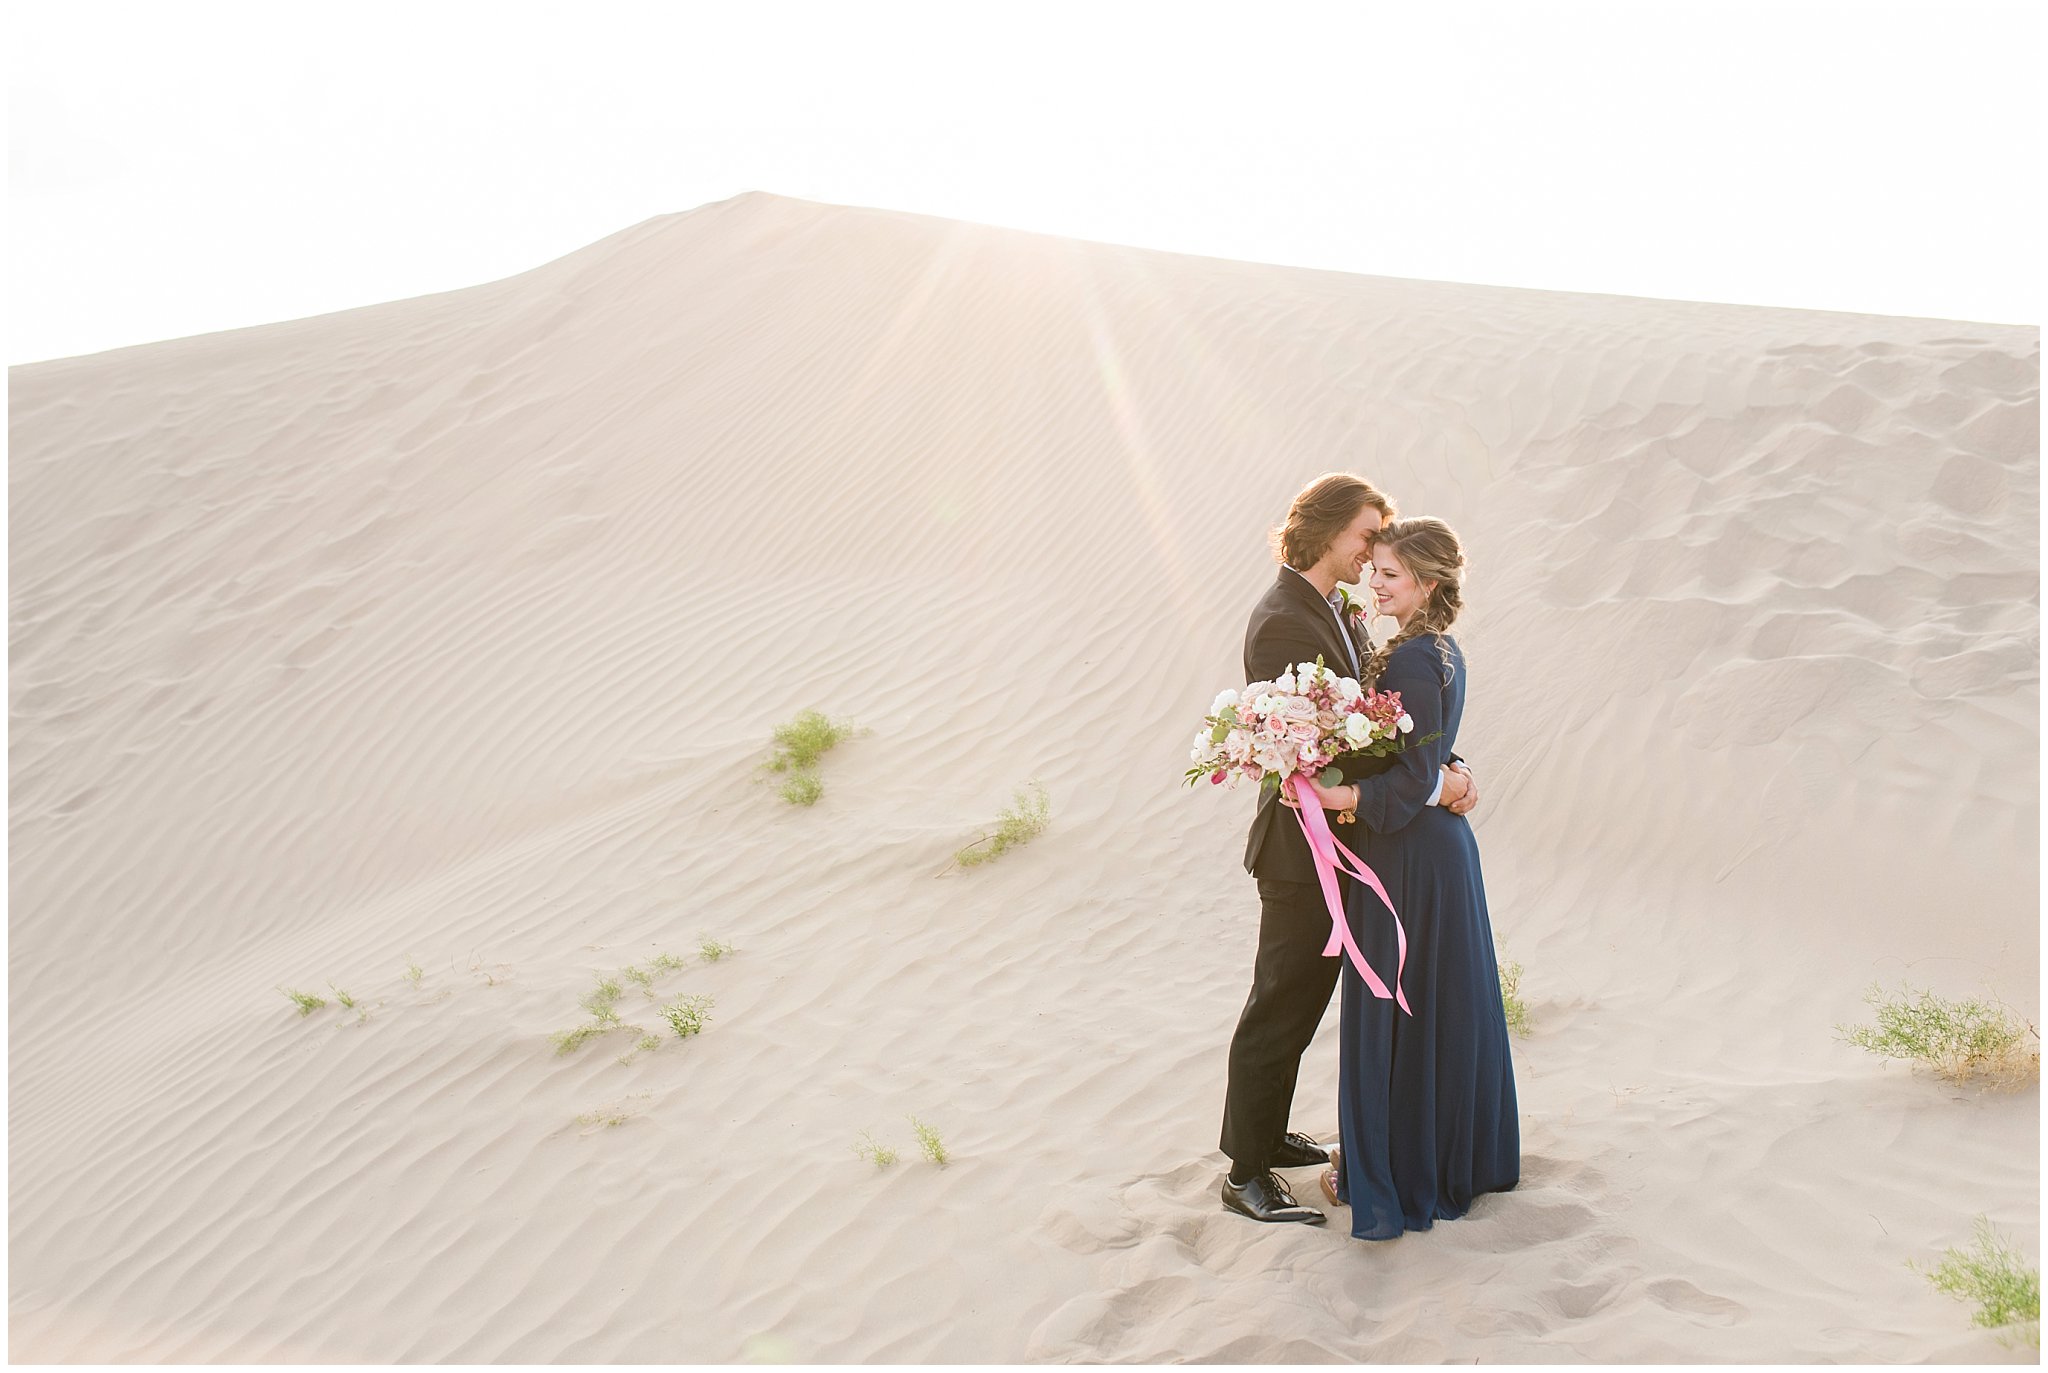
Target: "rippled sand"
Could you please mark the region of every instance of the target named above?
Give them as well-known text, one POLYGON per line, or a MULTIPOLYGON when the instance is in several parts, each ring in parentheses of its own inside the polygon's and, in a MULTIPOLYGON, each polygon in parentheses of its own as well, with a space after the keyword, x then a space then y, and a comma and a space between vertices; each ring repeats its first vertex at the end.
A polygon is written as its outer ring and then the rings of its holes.
MULTIPOLYGON (((10 1354, 44 1360, 2020 1360, 1904 1265, 1964 1241, 1978 1212, 2038 1253, 2038 1093, 1956 1089, 1836 1042, 1873 979, 1998 995, 2038 1022, 2038 335, 2036 329, 1479 288, 1200 259, 752 194, 640 225, 515 279, 351 312, 11 369, 10 1354), (1385 1246, 1225 1215, 1214 1196, 1225 1045, 1249 979, 1257 902, 1239 863, 1250 795, 1176 790, 1191 726, 1237 669, 1245 615, 1272 573, 1262 536, 1307 477, 1354 468, 1467 538, 1471 700, 1460 745, 1482 780, 1478 830, 1502 952, 1523 964, 1534 1033, 1517 1043, 1525 1182, 1462 1220, 1385 1246), (621 1063, 629 1035, 553 1053, 595 976, 667 949, 687 957, 655 990, 716 999, 706 1032, 621 1063), (755 775, 773 725, 815 705, 868 728, 825 757, 818 806, 790 809, 755 775), (1031 778, 1053 797, 1051 830, 971 873, 947 862, 1031 778), (300 1019, 277 987, 358 998, 300 1019), (923 1162, 906 1116, 939 1128, 952 1162, 923 1162), (882 1171, 853 1154, 863 1129, 905 1156, 882 1171)), ((1334 1130, 1335 1010, 1305 1064, 1295 1125, 1334 1130)), ((653 1002, 628 985, 624 1018, 657 1029, 653 1002)))

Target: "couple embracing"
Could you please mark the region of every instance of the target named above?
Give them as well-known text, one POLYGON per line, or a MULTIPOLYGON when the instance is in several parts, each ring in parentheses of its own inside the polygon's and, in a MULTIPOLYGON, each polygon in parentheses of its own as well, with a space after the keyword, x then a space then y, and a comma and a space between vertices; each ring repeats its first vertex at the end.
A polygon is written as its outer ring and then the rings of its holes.
POLYGON ((1341 757, 1339 784, 1302 775, 1281 791, 1263 791, 1244 860, 1257 882, 1262 917, 1252 987, 1231 1042, 1221 1146, 1232 1167, 1221 1188, 1225 1206, 1258 1221, 1323 1223, 1326 1213, 1296 1200, 1279 1172, 1317 1167, 1328 1204, 1349 1207, 1354 1237, 1385 1240, 1463 1215, 1477 1194, 1511 1189, 1520 1177, 1517 1104, 1493 944, 1474 836, 1464 815, 1478 802, 1471 772, 1454 750, 1466 697, 1465 659, 1450 631, 1462 605, 1464 554, 1454 531, 1434 518, 1397 519, 1393 503, 1359 476, 1331 473, 1302 490, 1273 539, 1280 572, 1250 616, 1243 662, 1248 681, 1269 681, 1316 659, 1370 689, 1399 693, 1416 741, 1385 758, 1341 757), (1286 1129, 1299 1065, 1338 982, 1342 981, 1338 1147, 1286 1129), (1298 811, 1304 805, 1323 808, 1329 831, 1376 875, 1387 899, 1367 883, 1338 877, 1335 917, 1298 811), (1355 949, 1405 991, 1407 1009, 1378 994, 1351 958, 1325 956, 1336 917, 1344 921, 1355 949), (1400 627, 1377 649, 1365 631, 1368 614, 1393 617, 1400 627), (1370 587, 1371 613, 1338 592, 1339 582, 1370 587))

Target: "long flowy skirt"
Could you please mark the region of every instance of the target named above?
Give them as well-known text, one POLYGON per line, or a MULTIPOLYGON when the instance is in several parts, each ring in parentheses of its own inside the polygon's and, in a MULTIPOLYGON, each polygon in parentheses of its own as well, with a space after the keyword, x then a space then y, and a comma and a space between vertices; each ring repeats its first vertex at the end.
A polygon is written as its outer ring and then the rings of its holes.
MULTIPOLYGON (((1374 996, 1347 958, 1342 980, 1339 1110, 1342 1158, 1337 1194, 1351 1209, 1353 1235, 1365 1239, 1389 1239, 1464 1215, 1479 1194, 1514 1188, 1520 1175, 1518 1107, 1495 952, 1474 836, 1465 818, 1432 806, 1397 832, 1365 836, 1360 855, 1381 879, 1407 930, 1410 948, 1402 981, 1413 1016, 1374 996)), ((1377 894, 1353 881, 1346 913, 1354 938, 1382 979, 1391 985, 1398 955, 1393 923, 1377 894)))

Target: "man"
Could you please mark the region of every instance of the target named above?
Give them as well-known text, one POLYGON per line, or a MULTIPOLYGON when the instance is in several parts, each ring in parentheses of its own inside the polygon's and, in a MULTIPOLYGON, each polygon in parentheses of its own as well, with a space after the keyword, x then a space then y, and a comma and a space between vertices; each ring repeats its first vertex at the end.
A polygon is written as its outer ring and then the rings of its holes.
MULTIPOLYGON (((1341 960, 1322 956, 1331 921, 1308 847, 1294 816, 1271 792, 1264 792, 1250 831, 1244 865, 1256 877, 1262 916, 1253 984, 1231 1042, 1221 1147, 1232 1163, 1220 1191, 1226 1207, 1259 1221, 1323 1223, 1324 1212, 1297 1202, 1275 1169, 1330 1166, 1330 1151, 1306 1135, 1285 1130, 1301 1057, 1314 1035, 1338 979, 1341 960)), ((1374 535, 1395 516, 1392 502, 1360 477, 1339 473, 1319 477, 1294 499, 1285 524, 1272 533, 1279 576, 1251 613, 1245 644, 1246 681, 1271 680, 1295 664, 1321 660, 1337 672, 1355 677, 1369 648, 1338 606, 1336 584, 1362 582, 1374 535)), ((1464 814, 1478 797, 1463 761, 1453 758, 1430 801, 1464 814)), ((1331 815, 1333 833, 1348 846, 1352 827, 1331 815)))

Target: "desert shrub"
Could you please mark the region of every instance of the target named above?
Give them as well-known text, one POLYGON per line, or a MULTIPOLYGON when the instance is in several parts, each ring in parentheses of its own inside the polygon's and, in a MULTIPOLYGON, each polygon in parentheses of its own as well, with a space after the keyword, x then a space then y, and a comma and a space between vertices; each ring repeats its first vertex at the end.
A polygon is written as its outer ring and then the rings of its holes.
POLYGON ((648 1094, 636 1093, 622 1100, 608 1103, 573 1117, 576 1124, 585 1127, 584 1133, 588 1134, 597 1130, 615 1128, 637 1117, 648 1094))
POLYGON ((778 787, 778 795, 787 803, 794 806, 808 807, 815 804, 822 797, 822 782, 814 771, 802 770, 793 773, 778 787))
POLYGON ((1043 833, 1049 824, 1050 812, 1049 800, 1042 786, 1035 782, 1014 794, 1012 804, 999 812, 996 828, 957 852, 954 859, 961 867, 972 867, 991 861, 1010 849, 1021 845, 1043 833))
POLYGON ((2019 1250, 1993 1230, 1986 1216, 1976 1218, 1976 1243, 1968 1249, 1950 1248, 1932 1268, 1913 1264, 1938 1290, 1978 1305, 1973 1317, 1975 1324, 1992 1329, 2020 1328, 2008 1332, 2037 1347, 2039 1343, 2039 1270, 2026 1265, 2019 1250))
POLYGON ((629 1065, 638 1055, 658 1051, 663 1041, 656 1034, 644 1032, 638 1026, 621 1026, 635 1032, 638 1036, 632 1047, 615 1060, 622 1065, 629 1065))
POLYGON ((769 770, 776 772, 810 770, 822 755, 850 736, 854 731, 850 723, 834 722, 818 711, 806 710, 789 722, 775 727, 772 737, 775 748, 767 763, 769 770))
POLYGON ((909 1120, 925 1156, 932 1163, 943 1167, 948 1161, 948 1153, 937 1130, 912 1115, 909 1120))
POLYGON ((816 710, 807 710, 772 731, 773 748, 764 766, 768 772, 787 775, 777 792, 786 803, 798 806, 813 806, 822 796, 822 783, 816 772, 817 762, 825 753, 856 732, 851 723, 834 721, 816 710))
POLYGON ((1926 1064, 1943 1077, 1959 1082, 1975 1078, 2013 1081, 2038 1069, 2038 1053, 2030 1053, 2024 1045, 2030 1028, 2000 1004, 1980 999, 1952 1000, 1904 985, 1892 993, 1873 983, 1863 998, 1875 1010, 1875 1025, 1837 1025, 1838 1035, 1848 1042, 1884 1057, 1926 1064))
POLYGON ((623 993, 622 984, 614 977, 600 978, 596 986, 579 1001, 579 1006, 590 1014, 599 1025, 608 1026, 618 1025, 619 1021, 616 1011, 616 1004, 623 993))
POLYGON ((661 1015, 678 1038, 692 1037, 702 1031, 708 1019, 708 1012, 715 1003, 709 996, 685 995, 661 1007, 661 1015))
POLYGON ((604 1035, 623 1027, 615 1022, 611 1024, 592 1022, 550 1034, 550 1042, 554 1044, 558 1056, 573 1052, 590 1039, 604 1035))
POLYGON ((885 1168, 897 1162, 899 1156, 895 1150, 876 1141, 870 1132, 863 1131, 860 1139, 853 1145, 856 1156, 872 1163, 879 1168, 885 1168))
POLYGON ((1519 962, 1506 961, 1498 964, 1498 973, 1503 1007, 1507 1026, 1512 1034, 1526 1036, 1529 1032, 1529 1019, 1527 1006, 1518 993, 1523 970, 1519 962))

